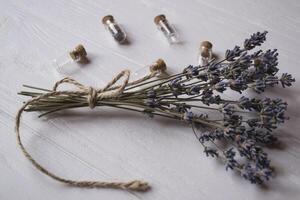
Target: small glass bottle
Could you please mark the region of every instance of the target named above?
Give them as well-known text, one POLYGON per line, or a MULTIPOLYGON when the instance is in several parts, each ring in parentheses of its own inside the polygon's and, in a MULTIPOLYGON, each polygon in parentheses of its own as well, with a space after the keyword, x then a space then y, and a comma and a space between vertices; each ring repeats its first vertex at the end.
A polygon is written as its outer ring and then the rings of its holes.
POLYGON ((149 72, 153 72, 157 71, 156 77, 161 78, 168 74, 166 74, 167 67, 166 64, 163 59, 158 59, 157 61, 150 65, 143 67, 139 69, 133 73, 133 79, 136 80, 140 78, 144 77, 144 76, 149 74, 149 72))
POLYGON ((204 42, 201 42, 199 50, 198 60, 198 64, 203 66, 208 64, 210 60, 212 60, 213 55, 212 52, 212 48, 213 46, 211 42, 207 41, 202 41, 204 42))
POLYGON ((86 59, 87 54, 85 49, 83 45, 81 44, 79 44, 71 51, 53 60, 53 64, 56 70, 60 73, 66 73, 71 72, 74 68, 74 63, 77 63, 86 60, 87 58, 86 59))
POLYGON ((121 44, 126 43, 127 39, 127 36, 125 32, 117 22, 115 21, 113 16, 111 15, 107 15, 102 18, 102 22, 107 30, 109 31, 115 40, 116 41, 121 44))
POLYGON ((154 21, 160 31, 162 31, 165 36, 170 44, 172 44, 179 43, 179 39, 178 34, 173 26, 173 25, 170 24, 166 18, 165 15, 162 14, 157 16, 154 19, 154 21))

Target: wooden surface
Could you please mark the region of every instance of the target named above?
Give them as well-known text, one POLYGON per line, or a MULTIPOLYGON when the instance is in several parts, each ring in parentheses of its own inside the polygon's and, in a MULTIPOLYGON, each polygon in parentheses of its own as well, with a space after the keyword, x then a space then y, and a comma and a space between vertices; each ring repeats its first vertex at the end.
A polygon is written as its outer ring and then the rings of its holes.
POLYGON ((21 129, 25 144, 34 157, 51 171, 67 178, 101 180, 124 180, 140 179, 149 181, 153 189, 146 193, 132 193, 107 189, 81 189, 67 187, 39 173, 26 159, 17 147, 14 129, 14 119, 16 112, 26 98, 17 96, 22 84, 26 84, 50 88, 58 78, 51 65, 51 61, 79 43, 85 44, 91 62, 79 68, 72 77, 87 85, 102 86, 122 69, 126 68, 134 71, 160 58, 165 59, 171 71, 178 71, 188 64, 196 64, 199 43, 203 40, 213 41, 215 52, 222 56, 225 50, 239 44, 253 32, 269 30, 268 40, 263 49, 278 47, 281 72, 290 72, 300 81, 300 1, 295 0, 281 1, 266 1, 254 0, 240 1, 194 0, 188 1, 138 0, 98 1, 93 0, 79 1, 55 0, 48 1, 28 0, 24 1, 12 0, 0 0, 0 173, 0 199, 90 199, 146 199, 164 200, 169 199, 199 199, 221 200, 228 199, 298 199, 300 195, 300 144, 299 125, 300 85, 298 81, 290 90, 275 89, 267 94, 285 99, 289 104, 288 115, 292 118, 276 132, 283 144, 282 148, 268 150, 278 175, 269 183, 268 188, 260 188, 245 181, 234 173, 228 172, 214 159, 206 158, 201 147, 190 129, 186 125, 158 118, 152 120, 138 114, 108 109, 84 109, 42 119, 37 119, 37 113, 25 113, 21 129), (153 17, 163 12, 176 27, 183 43, 170 47, 157 30, 153 22, 153 17), (103 27, 100 21, 105 14, 113 14, 126 30, 130 39, 130 45, 118 46, 103 27))

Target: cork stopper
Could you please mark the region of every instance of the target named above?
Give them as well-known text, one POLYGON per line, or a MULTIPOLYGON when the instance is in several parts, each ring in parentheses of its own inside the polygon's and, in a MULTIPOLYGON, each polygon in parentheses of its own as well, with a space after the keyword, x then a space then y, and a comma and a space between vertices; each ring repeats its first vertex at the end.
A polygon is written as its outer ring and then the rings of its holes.
POLYGON ((150 71, 152 72, 159 71, 163 72, 166 71, 167 67, 166 64, 163 59, 158 59, 154 64, 150 66, 150 71))
POLYGON ((201 42, 200 46, 201 56, 207 58, 211 56, 212 48, 213 46, 211 42, 207 41, 202 41, 204 42, 201 42))
POLYGON ((154 18, 154 22, 156 25, 162 20, 166 20, 166 19, 165 15, 161 14, 162 15, 159 15, 154 18))
POLYGON ((201 42, 201 43, 200 47, 203 48, 212 49, 213 46, 211 42, 209 41, 205 41, 201 42))
POLYGON ((81 60, 87 56, 87 53, 83 45, 81 44, 80 44, 76 46, 69 54, 73 60, 81 60))
POLYGON ((102 18, 102 22, 103 24, 107 24, 107 21, 114 22, 114 17, 111 15, 107 15, 102 18))

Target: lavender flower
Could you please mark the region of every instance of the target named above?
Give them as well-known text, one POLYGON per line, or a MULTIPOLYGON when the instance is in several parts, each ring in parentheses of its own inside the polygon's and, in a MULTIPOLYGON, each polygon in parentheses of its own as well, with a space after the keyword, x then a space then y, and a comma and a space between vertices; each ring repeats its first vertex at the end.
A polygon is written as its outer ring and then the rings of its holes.
POLYGON ((249 156, 250 154, 251 149, 254 147, 255 143, 256 142, 250 139, 247 140, 244 140, 238 141, 238 150, 241 156, 249 156))
POLYGON ((219 92, 221 93, 225 91, 227 88, 226 89, 227 84, 224 82, 217 82, 219 83, 215 84, 214 89, 219 92))
POLYGON ((242 96, 239 100, 238 102, 238 106, 243 109, 252 110, 252 104, 249 98, 245 97, 246 96, 242 96))
POLYGON ((183 79, 181 77, 177 77, 179 78, 176 78, 170 81, 169 83, 169 87, 172 89, 177 89, 182 87, 182 84, 179 82, 183 79))
POLYGON ((278 77, 270 75, 268 75, 268 77, 267 75, 265 79, 264 77, 265 84, 269 86, 273 87, 278 84, 279 80, 278 82, 278 77))
POLYGON ((153 90, 151 90, 147 92, 147 96, 148 98, 152 98, 152 99, 156 98, 156 92, 153 90))
POLYGON ((281 79, 280 77, 280 81, 281 83, 283 88, 285 88, 285 86, 286 86, 290 87, 295 80, 292 76, 291 74, 283 73, 281 79))
POLYGON ((204 143, 208 141, 212 141, 216 139, 215 135, 208 131, 207 131, 203 133, 202 133, 199 138, 199 141, 202 143, 204 143))
POLYGON ((208 158, 210 156, 213 157, 218 157, 219 155, 216 149, 211 148, 206 146, 204 149, 204 152, 208 158))
POLYGON ((195 95, 200 93, 201 87, 202 86, 197 85, 193 85, 195 86, 190 87, 187 92, 188 95, 195 95))
POLYGON ((272 175, 272 170, 269 168, 265 168, 261 169, 255 166, 254 164, 248 163, 243 168, 241 173, 244 178, 248 180, 252 183, 257 184, 262 184, 265 180, 269 180, 272 175))
POLYGON ((264 92, 266 87, 265 80, 256 80, 254 85, 254 89, 257 93, 261 93, 264 92))
POLYGON ((151 98, 145 100, 145 104, 151 108, 153 108, 157 106, 158 104, 158 103, 155 99, 151 98))
POLYGON ((190 108, 191 110, 191 106, 187 105, 184 103, 180 104, 178 104, 174 107, 171 108, 171 110, 179 113, 184 113, 188 111, 190 108))
POLYGON ((224 138, 224 130, 218 129, 214 129, 214 130, 210 132, 214 139, 220 140, 224 138))
POLYGON ((234 50, 226 50, 225 57, 226 60, 230 61, 234 61, 236 57, 239 57, 243 51, 244 50, 241 50, 239 46, 236 46, 232 49, 234 50))
POLYGON ((209 141, 210 141, 211 137, 211 135, 206 133, 205 133, 201 134, 201 136, 199 137, 199 141, 202 143, 209 141))
POLYGON ((269 32, 265 31, 262 33, 259 32, 252 34, 250 38, 245 40, 244 43, 244 47, 246 50, 250 50, 256 47, 256 46, 260 46, 266 39, 266 34, 269 32))
POLYGON ((186 112, 185 112, 183 116, 183 120, 184 120, 189 123, 193 122, 194 115, 193 112, 188 111, 186 112))
POLYGON ((223 122, 224 126, 229 127, 227 126, 235 127, 235 128, 240 126, 242 122, 243 118, 242 116, 238 115, 225 115, 223 119, 223 122))
POLYGON ((181 94, 180 89, 182 88, 182 84, 179 82, 183 79, 181 77, 177 77, 179 78, 176 78, 170 81, 168 84, 174 96, 176 97, 181 94))
POLYGON ((275 50, 268 50, 264 53, 262 54, 260 58, 261 60, 261 64, 264 65, 265 69, 265 72, 268 74, 273 75, 278 72, 279 69, 276 67, 278 64, 278 56, 277 49, 273 49, 275 50))
POLYGON ((240 77, 235 80, 230 81, 230 87, 231 89, 240 93, 248 88, 247 82, 241 77, 240 77))
POLYGON ((188 78, 193 77, 195 77, 199 75, 199 71, 198 68, 191 65, 190 65, 184 69, 183 72, 184 73, 186 73, 188 78))
POLYGON ((153 90, 149 90, 151 91, 148 91, 147 95, 147 99, 145 100, 145 104, 151 108, 153 108, 159 105, 159 103, 156 98, 156 92, 153 90))
POLYGON ((249 66, 252 62, 252 55, 248 55, 247 52, 244 52, 240 57, 235 64, 235 65, 239 65, 239 67, 246 68, 244 69, 248 68, 248 64, 249 66))
POLYGON ((206 89, 202 91, 201 96, 201 100, 204 104, 209 105, 214 97, 213 96, 213 91, 210 89, 206 89))
POLYGON ((208 73, 205 72, 205 73, 202 72, 198 74, 197 77, 199 79, 203 81, 207 81, 208 79, 208 73))
POLYGON ((221 107, 220 111, 225 115, 229 115, 229 116, 233 115, 233 114, 235 111, 235 107, 232 105, 228 103, 226 103, 221 107))
POLYGON ((239 165, 235 158, 236 153, 233 148, 231 148, 226 151, 224 153, 226 159, 226 163, 225 166, 226 170, 230 169, 232 170, 239 167, 239 165))
POLYGON ((250 133, 252 134, 249 134, 249 138, 250 136, 251 138, 256 140, 259 144, 267 145, 274 144, 278 141, 277 137, 276 137, 269 131, 257 130, 255 130, 250 133))

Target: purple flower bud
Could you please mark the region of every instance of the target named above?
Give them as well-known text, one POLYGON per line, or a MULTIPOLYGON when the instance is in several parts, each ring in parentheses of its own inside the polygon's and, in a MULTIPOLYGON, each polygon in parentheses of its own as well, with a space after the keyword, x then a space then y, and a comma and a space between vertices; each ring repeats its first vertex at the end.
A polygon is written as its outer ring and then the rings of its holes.
POLYGON ((246 50, 250 50, 256 47, 256 46, 260 46, 266 39, 266 34, 269 32, 265 31, 262 33, 259 32, 252 34, 250 38, 245 40, 244 43, 244 47, 246 50))
POLYGON ((213 157, 218 157, 218 153, 217 150, 209 147, 205 147, 204 150, 204 152, 208 158, 210 156, 213 157))

